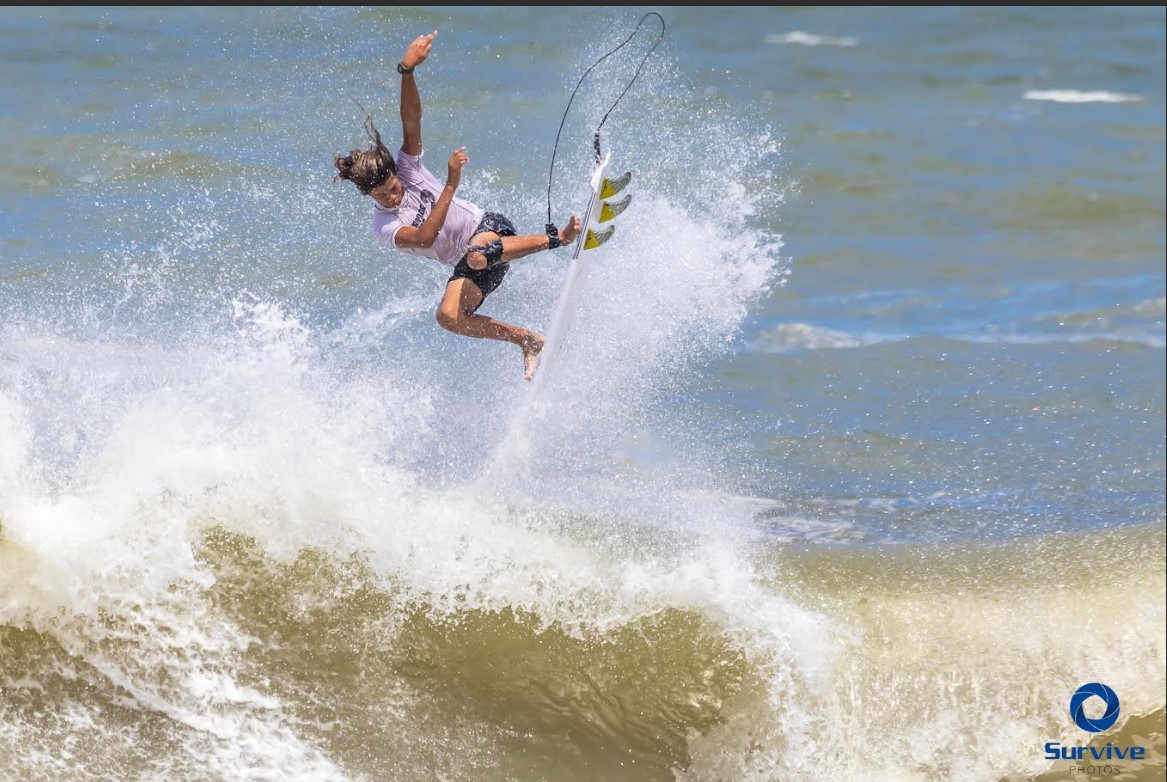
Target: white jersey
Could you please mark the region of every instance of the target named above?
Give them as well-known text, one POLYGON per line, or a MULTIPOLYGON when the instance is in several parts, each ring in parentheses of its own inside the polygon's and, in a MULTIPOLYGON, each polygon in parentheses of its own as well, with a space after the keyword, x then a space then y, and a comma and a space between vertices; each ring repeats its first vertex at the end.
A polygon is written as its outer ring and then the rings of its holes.
POLYGON ((407 224, 418 228, 430 213, 444 186, 423 164, 421 155, 413 156, 400 151, 396 161, 397 174, 404 188, 403 199, 396 209, 386 209, 374 201, 373 230, 375 237, 386 246, 429 258, 452 267, 464 256, 472 238, 485 213, 483 209, 456 196, 449 207, 445 221, 432 248, 397 247, 395 237, 399 229, 407 224))

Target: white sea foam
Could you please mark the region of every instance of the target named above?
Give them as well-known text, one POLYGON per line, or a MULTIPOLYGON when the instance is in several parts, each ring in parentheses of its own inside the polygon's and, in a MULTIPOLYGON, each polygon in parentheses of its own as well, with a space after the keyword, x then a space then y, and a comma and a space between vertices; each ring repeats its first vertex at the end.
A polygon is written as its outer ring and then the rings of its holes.
POLYGON ((768 34, 765 38, 767 43, 778 44, 790 44, 808 46, 829 46, 850 47, 858 45, 858 38, 843 36, 834 36, 818 35, 801 31, 793 31, 785 34, 768 34))
MULTIPOLYGON (((55 637, 66 651, 130 697, 128 703, 186 726, 177 774, 192 758, 219 778, 230 778, 243 766, 274 778, 336 780, 347 778, 291 729, 282 701, 245 682, 241 659, 250 635, 208 600, 215 575, 196 555, 198 532, 211 523, 258 540, 266 554, 288 560, 308 546, 341 558, 360 550, 380 574, 435 611, 520 611, 580 636, 603 635, 669 607, 685 607, 718 619, 729 635, 777 668, 771 684, 776 702, 799 702, 810 687, 822 687, 832 645, 828 624, 758 583, 732 538, 705 537, 698 548, 598 552, 516 519, 511 509, 462 492, 432 491, 379 458, 380 429, 354 413, 344 399, 361 398, 365 414, 379 410, 372 396, 385 389, 329 384, 312 370, 320 361, 304 324, 251 301, 236 320, 241 334, 214 350, 150 355, 168 382, 128 382, 116 372, 91 372, 131 350, 55 341, 53 351, 22 354, 25 366, 71 364, 82 372, 47 378, 49 396, 62 394, 56 382, 89 384, 94 394, 68 417, 73 426, 102 421, 106 434, 87 443, 83 457, 51 486, 18 477, 36 473, 42 454, 58 446, 55 437, 37 439, 25 423, 34 401, 5 392, 2 411, 5 478, 0 497, 4 534, 0 583, 5 624, 27 624, 55 637), (100 353, 92 364, 77 359, 100 353)), ((712 522, 718 513, 751 518, 752 504, 699 502, 696 512, 712 522)), ((382 425, 389 429, 425 425, 407 415, 386 418, 381 408, 382 425)))
POLYGON ((750 342, 748 349, 758 352, 786 353, 804 350, 826 350, 847 349, 906 340, 908 336, 897 334, 885 334, 873 332, 852 333, 801 323, 789 323, 778 325, 760 334, 750 342))
POLYGON ((1063 103, 1112 103, 1139 102, 1144 99, 1139 95, 1113 92, 1100 90, 1087 91, 1072 89, 1062 89, 1058 90, 1028 90, 1023 97, 1027 100, 1045 101, 1063 103))

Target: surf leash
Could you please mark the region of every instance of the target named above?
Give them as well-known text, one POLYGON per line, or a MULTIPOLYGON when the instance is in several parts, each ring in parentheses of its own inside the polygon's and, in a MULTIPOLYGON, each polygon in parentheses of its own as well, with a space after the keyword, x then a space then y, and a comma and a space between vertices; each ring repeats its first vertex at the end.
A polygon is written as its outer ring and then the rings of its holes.
POLYGON ((634 74, 624 89, 604 114, 594 133, 593 142, 596 165, 601 164, 601 138, 600 131, 613 111, 640 74, 647 59, 663 39, 665 31, 665 21, 659 13, 649 12, 644 15, 629 36, 621 43, 596 60, 582 75, 571 95, 560 122, 553 149, 548 178, 548 196, 547 223, 549 232, 553 229, 551 195, 554 165, 561 134, 572 103, 580 87, 591 71, 630 42, 635 37, 646 20, 650 17, 656 17, 661 23, 661 30, 656 40, 642 58, 634 74))

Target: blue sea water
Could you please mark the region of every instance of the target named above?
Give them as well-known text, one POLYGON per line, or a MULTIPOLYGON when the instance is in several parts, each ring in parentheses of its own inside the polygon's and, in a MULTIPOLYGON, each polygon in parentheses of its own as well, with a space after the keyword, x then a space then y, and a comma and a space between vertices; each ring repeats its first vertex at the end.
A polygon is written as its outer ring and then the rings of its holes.
MULTIPOLYGON (((1045 780, 1092 777, 1044 759, 1044 742, 1147 744, 1151 760, 1094 777, 1164 778, 1167 258, 1165 19, 1163 7, 92 7, 0 9, 0 588, 0 779, 609 780, 1045 780), (427 164, 440 176, 450 151, 465 144, 470 158, 458 193, 534 232, 585 208, 596 127, 614 168, 634 173, 613 240, 588 254, 587 286, 531 415, 517 348, 445 333, 432 317, 448 272, 433 262, 385 250, 370 236, 371 202, 334 176, 333 155, 364 146, 363 105, 393 147, 399 133, 397 60, 414 36, 438 29, 433 55, 418 71, 427 164), (1123 701, 1113 732, 1087 736, 1068 717, 1069 696, 1086 681, 1107 682, 1123 701)), ((564 249, 517 261, 484 314, 547 331, 572 253, 564 249)))

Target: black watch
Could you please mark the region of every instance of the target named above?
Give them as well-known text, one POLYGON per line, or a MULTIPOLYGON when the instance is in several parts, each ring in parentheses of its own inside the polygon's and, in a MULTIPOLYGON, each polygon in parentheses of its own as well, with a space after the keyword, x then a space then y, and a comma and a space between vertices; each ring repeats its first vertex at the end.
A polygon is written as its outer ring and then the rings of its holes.
POLYGON ((549 249, 554 249, 561 246, 561 242, 558 233, 558 229, 554 224, 548 223, 545 227, 549 242, 549 249))
POLYGON ((403 62, 397 62, 396 68, 398 73, 404 75, 408 74, 412 74, 415 68, 408 68, 404 66, 403 62))

